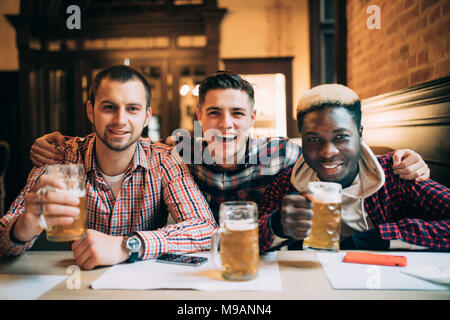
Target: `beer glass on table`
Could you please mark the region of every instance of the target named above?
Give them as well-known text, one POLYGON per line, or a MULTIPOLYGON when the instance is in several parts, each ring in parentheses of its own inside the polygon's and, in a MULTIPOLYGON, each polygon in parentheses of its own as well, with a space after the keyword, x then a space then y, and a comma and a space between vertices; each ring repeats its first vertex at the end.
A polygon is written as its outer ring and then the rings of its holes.
MULTIPOLYGON (((79 207, 80 211, 80 215, 74 219, 73 223, 69 225, 58 225, 48 226, 45 220, 45 210, 41 216, 41 225, 46 229, 47 237, 49 241, 61 242, 77 240, 85 237, 87 227, 86 222, 87 218, 86 205, 86 180, 84 166, 81 164, 59 164, 55 165, 49 165, 45 170, 45 174, 59 179, 65 185, 63 192, 67 192, 80 198, 79 207)), ((56 191, 62 191, 58 189, 46 188, 42 188, 37 192, 56 191)))
POLYGON ((325 182, 310 182, 308 185, 308 192, 312 195, 313 199, 312 210, 313 210, 312 227, 311 234, 303 242, 304 248, 318 249, 334 251, 339 251, 339 245, 341 226, 341 215, 342 189, 341 185, 337 183, 325 182))
POLYGON ((211 253, 212 259, 215 265, 222 268, 222 276, 228 280, 247 280, 255 278, 258 274, 259 262, 258 216, 256 203, 248 201, 229 201, 221 204, 220 209, 220 228, 215 231, 211 239, 211 253), (220 252, 221 264, 219 261, 219 256, 218 249, 220 241, 220 252))

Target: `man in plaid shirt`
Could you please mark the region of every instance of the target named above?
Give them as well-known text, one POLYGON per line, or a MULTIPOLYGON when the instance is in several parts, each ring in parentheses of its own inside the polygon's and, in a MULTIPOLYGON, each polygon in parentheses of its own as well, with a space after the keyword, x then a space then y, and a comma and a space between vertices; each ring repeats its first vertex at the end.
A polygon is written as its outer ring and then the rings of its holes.
MULTIPOLYGON (((284 169, 294 165, 301 153, 300 147, 286 138, 255 138, 250 136, 249 132, 254 123, 256 116, 256 111, 254 107, 254 91, 252 85, 238 75, 228 71, 220 71, 203 80, 199 88, 199 105, 197 111, 197 116, 201 125, 201 130, 196 124, 193 137, 185 130, 177 130, 173 136, 163 140, 171 146, 177 145, 175 149, 182 157, 184 161, 188 166, 195 180, 208 202, 217 222, 219 222, 219 207, 222 202, 234 200, 248 200, 259 202, 266 186, 272 181, 274 176, 284 169)), ((418 154, 407 150, 397 150, 396 155, 398 161, 394 165, 395 171, 401 178, 424 180, 429 177, 428 167, 418 154)), ((59 156, 63 156, 63 152, 58 153, 53 144, 64 146, 64 136, 56 132, 37 139, 31 150, 31 159, 37 166, 41 163, 48 163, 59 156)))
MULTIPOLYGON (((151 116, 150 99, 150 88, 145 79, 136 71, 126 66, 116 66, 104 70, 97 75, 90 89, 87 113, 95 132, 84 138, 71 138, 66 141, 65 163, 84 163, 87 179, 86 191, 88 232, 85 238, 73 242, 72 249, 77 264, 84 269, 91 269, 97 266, 112 265, 132 259, 124 240, 132 237, 142 244, 133 257, 144 259, 154 258, 162 252, 190 252, 208 249, 211 235, 216 225, 207 203, 180 157, 165 145, 157 144, 153 145, 140 137, 151 116), (165 224, 161 209, 163 202, 176 223, 162 228, 165 224)), ((31 247, 37 237, 43 230, 39 223, 42 200, 46 219, 48 225, 69 225, 79 213, 77 205, 79 200, 63 192, 48 191, 41 200, 36 191, 44 187, 60 187, 57 180, 44 174, 44 167, 36 167, 31 171, 26 185, 5 216, 0 219, 0 255, 18 255, 31 247)))
POLYGON ((310 234, 312 213, 310 202, 305 195, 309 181, 327 181, 342 184, 341 241, 341 249, 354 250, 425 249, 437 251, 450 251, 450 189, 431 180, 419 182, 405 181, 395 175, 392 167, 393 155, 389 154, 377 158, 362 140, 361 107, 359 98, 351 89, 340 85, 324 85, 313 88, 304 94, 297 109, 299 129, 302 135, 303 155, 299 158, 294 167, 288 168, 281 172, 267 188, 259 208, 260 216, 260 250, 263 252, 277 248, 280 244, 302 240, 310 234))

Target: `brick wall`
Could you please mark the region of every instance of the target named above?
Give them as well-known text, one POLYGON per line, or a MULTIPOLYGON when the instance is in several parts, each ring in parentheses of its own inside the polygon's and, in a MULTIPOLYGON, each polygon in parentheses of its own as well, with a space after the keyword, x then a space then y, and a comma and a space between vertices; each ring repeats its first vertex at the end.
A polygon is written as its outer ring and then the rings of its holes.
POLYGON ((359 94, 362 99, 408 87, 450 75, 450 0, 347 0, 347 27, 348 31, 347 50, 347 84, 359 94), (365 22, 372 15, 366 11, 369 5, 378 5, 381 10, 381 29, 369 30, 365 22))

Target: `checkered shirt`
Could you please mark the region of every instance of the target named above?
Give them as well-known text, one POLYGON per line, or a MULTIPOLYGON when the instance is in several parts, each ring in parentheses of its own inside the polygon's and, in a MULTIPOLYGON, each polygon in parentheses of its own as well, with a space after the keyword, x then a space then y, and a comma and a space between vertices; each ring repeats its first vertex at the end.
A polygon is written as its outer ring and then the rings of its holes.
MULTIPOLYGON (((387 240, 394 240, 399 239, 410 244, 426 247, 433 251, 450 251, 450 189, 432 180, 427 180, 423 182, 405 181, 393 173, 392 162, 392 154, 377 157, 385 174, 385 184, 375 193, 364 200, 364 208, 374 225, 379 229, 382 239, 387 240)), ((269 249, 274 239, 270 225, 270 216, 281 207, 283 197, 289 193, 297 191, 290 182, 292 167, 286 169, 279 174, 267 188, 259 207, 260 221, 260 249, 262 253, 269 249)))
POLYGON ((226 170, 214 164, 204 164, 212 162, 206 149, 207 146, 205 142, 199 149, 195 145, 196 142, 191 143, 193 159, 196 160, 202 159, 199 150, 203 155, 203 163, 199 163, 194 161, 186 161, 193 177, 209 204, 217 223, 219 220, 219 210, 221 202, 238 200, 258 202, 264 193, 265 187, 272 182, 273 178, 284 169, 290 166, 294 165, 301 153, 301 148, 296 144, 290 141, 286 138, 273 137, 269 138, 254 138, 250 137, 247 142, 245 159, 236 169, 226 170))
MULTIPOLYGON (((162 252, 191 252, 209 249, 211 235, 216 225, 208 205, 185 165, 176 153, 172 153, 170 148, 161 144, 152 144, 147 140, 140 138, 132 161, 126 173, 117 199, 103 178, 95 161, 95 135, 91 134, 84 138, 69 138, 66 142, 68 149, 65 162, 72 163, 83 163, 86 171, 87 224, 89 229, 94 229, 109 235, 118 236, 137 232, 144 243, 144 251, 143 260, 154 258, 162 252), (166 223, 167 218, 161 211, 163 204, 176 223, 163 227, 166 223)), ((39 177, 43 174, 45 167, 35 168, 30 173, 27 184, 15 201, 6 215, 0 219, 0 254, 17 255, 30 248, 35 239, 24 243, 14 242, 10 237, 10 231, 18 216, 24 212, 24 199, 39 177)))

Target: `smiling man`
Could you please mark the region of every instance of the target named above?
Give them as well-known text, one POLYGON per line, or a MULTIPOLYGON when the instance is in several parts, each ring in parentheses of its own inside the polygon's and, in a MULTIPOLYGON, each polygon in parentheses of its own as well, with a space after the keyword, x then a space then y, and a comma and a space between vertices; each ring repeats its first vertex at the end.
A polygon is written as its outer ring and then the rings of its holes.
POLYGON ((381 250, 396 249, 427 249, 439 251, 450 251, 450 189, 431 180, 421 182, 401 180, 394 172, 392 165, 394 158, 392 154, 376 157, 362 139, 361 112, 360 100, 355 92, 343 85, 319 85, 305 93, 298 106, 298 126, 302 136, 303 155, 299 158, 294 167, 282 171, 267 188, 260 206, 260 247, 263 252, 281 243, 302 240, 310 234, 312 217, 311 202, 304 196, 309 181, 326 181, 342 184, 341 240, 341 249, 381 250))
MULTIPOLYGON (((208 205, 181 158, 168 147, 161 144, 152 144, 141 138, 142 131, 150 120, 151 112, 150 104, 151 94, 150 88, 144 77, 134 69, 124 66, 116 66, 100 71, 91 85, 86 111, 95 132, 83 138, 68 138, 65 143, 64 163, 84 163, 86 175, 87 220, 88 228, 86 238, 73 242, 72 249, 76 263, 84 269, 117 264, 126 261, 131 262, 153 258, 164 252, 191 252, 209 249, 209 239, 216 225, 208 205), (167 217, 162 211, 163 202, 175 223, 165 227, 167 217)), ((58 188, 58 182, 44 174, 45 167, 35 167, 30 174, 26 185, 5 216, 0 219, 0 255, 17 255, 30 248, 43 230, 39 223, 42 207, 47 217, 56 217, 54 225, 70 224, 79 212, 76 199, 64 197, 62 192, 48 191, 41 202, 37 192, 41 188, 50 186, 58 188)))
POLYGON ((202 125, 204 138, 208 145, 210 152, 215 164, 225 169, 232 169, 237 167, 237 164, 244 164, 243 160, 245 156, 246 145, 250 130, 254 123, 256 116, 256 110, 254 110, 253 91, 250 95, 245 90, 245 86, 243 86, 244 91, 231 88, 222 89, 220 88, 207 90, 204 86, 201 89, 199 107, 197 110, 197 116, 202 125))
MULTIPOLYGON (((220 71, 204 79, 199 87, 199 98, 197 116, 202 129, 193 137, 185 130, 177 131, 182 134, 175 139, 171 137, 164 140, 178 151, 189 168, 195 181, 206 198, 217 222, 219 218, 219 210, 221 202, 235 200, 247 200, 259 202, 267 185, 271 183, 275 175, 284 169, 294 165, 301 153, 300 147, 285 137, 253 137, 250 132, 256 118, 256 112, 253 86, 237 74, 227 71, 220 71)), ((30 156, 35 165, 50 163, 64 156, 65 137, 56 131, 37 139, 31 149, 30 156), (55 145, 61 147, 59 152, 55 145)), ((408 150, 397 150, 396 161, 393 166, 399 176, 405 179, 426 180, 429 176, 428 167, 418 154, 408 150)))

